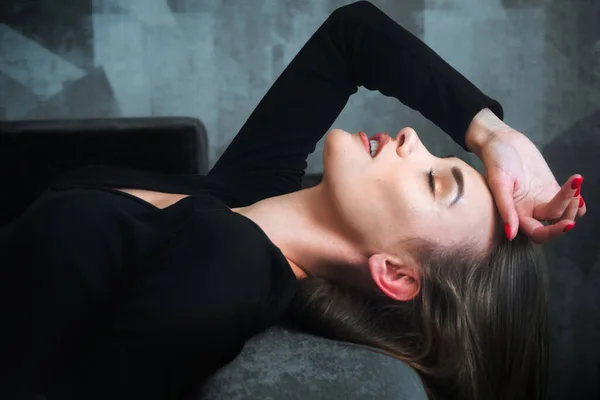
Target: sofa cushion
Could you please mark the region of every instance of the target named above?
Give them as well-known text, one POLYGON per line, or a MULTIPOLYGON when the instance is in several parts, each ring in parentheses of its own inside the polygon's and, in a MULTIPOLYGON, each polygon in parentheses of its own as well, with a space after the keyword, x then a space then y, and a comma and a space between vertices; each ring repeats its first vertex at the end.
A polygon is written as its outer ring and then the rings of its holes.
POLYGON ((219 370, 210 380, 200 387, 189 400, 243 400, 250 399, 273 400, 277 399, 298 400, 302 399, 323 400, 341 399, 346 400, 423 400, 427 398, 418 374, 406 364, 390 356, 376 352, 366 347, 332 340, 293 330, 280 326, 275 326, 247 342, 241 354, 232 362, 219 370))

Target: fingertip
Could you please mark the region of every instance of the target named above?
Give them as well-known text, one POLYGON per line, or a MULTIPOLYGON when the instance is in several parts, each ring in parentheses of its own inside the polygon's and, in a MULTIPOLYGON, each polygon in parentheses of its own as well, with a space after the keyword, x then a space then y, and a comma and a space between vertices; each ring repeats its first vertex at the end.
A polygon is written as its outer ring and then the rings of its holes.
POLYGON ((571 188, 572 190, 576 190, 577 194, 575 196, 576 198, 579 194, 579 193, 582 183, 584 179, 583 176, 578 174, 573 179, 571 183, 571 188))
POLYGON ((504 228, 506 237, 510 240, 512 240, 511 232, 511 228, 509 223, 505 223, 504 228))
POLYGON ((563 232, 567 232, 573 229, 576 223, 574 222, 576 221, 573 221, 569 223, 564 227, 563 232))

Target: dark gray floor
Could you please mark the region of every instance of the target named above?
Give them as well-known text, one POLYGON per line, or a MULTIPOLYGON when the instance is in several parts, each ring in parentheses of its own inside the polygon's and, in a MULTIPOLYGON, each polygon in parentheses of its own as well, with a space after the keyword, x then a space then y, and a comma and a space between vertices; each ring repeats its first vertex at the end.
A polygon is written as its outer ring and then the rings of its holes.
MULTIPOLYGON (((191 116, 201 118, 208 129, 211 167, 268 88, 305 41, 333 9, 351 1, 341 0, 276 0, 230 1, 208 0, 46 0, 32 1, 7 0, 0 2, 0 120, 129 116, 191 116)), ((585 176, 583 191, 590 214, 565 238, 550 247, 552 276, 553 360, 552 399, 600 398, 600 290, 600 238, 596 205, 600 205, 600 180, 598 164, 600 143, 600 1, 596 0, 373 0, 375 4, 422 39, 490 96, 497 98, 506 110, 506 122, 528 135, 546 154, 551 166, 561 180, 578 171, 585 176)), ((334 125, 350 131, 395 133, 404 126, 413 126, 433 153, 462 155, 477 164, 432 124, 394 100, 361 90, 350 102, 334 125)), ((322 172, 322 149, 320 144, 309 160, 308 172, 322 172)))

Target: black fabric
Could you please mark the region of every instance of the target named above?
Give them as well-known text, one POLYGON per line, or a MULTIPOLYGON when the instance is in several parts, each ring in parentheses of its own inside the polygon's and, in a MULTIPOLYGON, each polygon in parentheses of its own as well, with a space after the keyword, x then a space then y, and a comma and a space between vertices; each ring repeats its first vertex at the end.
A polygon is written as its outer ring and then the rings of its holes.
POLYGON ((0 181, 3 185, 0 194, 0 226, 8 223, 22 213, 48 186, 57 176, 69 170, 89 164, 100 164, 158 172, 204 174, 208 173, 208 153, 206 131, 201 121, 191 118, 132 118, 87 120, 49 120, 0 122, 0 181))
POLYGON ((10 382, 24 382, 26 389, 46 393, 49 400, 75 398, 178 398, 186 389, 233 358, 248 338, 280 319, 296 290, 295 278, 283 254, 254 222, 230 210, 270 197, 299 190, 308 157, 359 85, 393 96, 424 114, 460 143, 473 116, 486 106, 502 117, 502 107, 473 86, 420 41, 366 1, 339 8, 323 24, 276 81, 208 176, 158 173, 92 165, 68 172, 51 185, 49 191, 3 233, 0 258, 5 274, 2 303, 11 319, 3 351, 14 350, 11 357, 2 357, 2 377, 10 382), (193 195, 161 210, 132 196, 115 191, 115 187, 140 188, 193 195))
POLYGON ((0 287, 3 327, 1 384, 2 399, 32 398, 33 392, 42 392, 49 400, 125 398, 174 399, 236 356, 246 339, 274 324, 294 295, 296 279, 281 252, 252 221, 233 212, 214 196, 193 196, 161 210, 135 197, 114 190, 78 188, 46 192, 9 230, 1 245, 3 276, 0 287))

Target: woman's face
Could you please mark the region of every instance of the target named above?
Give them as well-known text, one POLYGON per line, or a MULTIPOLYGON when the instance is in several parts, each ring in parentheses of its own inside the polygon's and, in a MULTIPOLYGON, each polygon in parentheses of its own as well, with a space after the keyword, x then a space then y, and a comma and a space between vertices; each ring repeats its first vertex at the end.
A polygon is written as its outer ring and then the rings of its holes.
POLYGON ((334 129, 326 137, 324 151, 324 171, 323 184, 345 231, 355 239, 377 251, 394 253, 397 249, 391 248, 407 238, 423 238, 443 246, 463 245, 470 244, 486 249, 491 241, 497 221, 494 201, 483 176, 463 161, 455 157, 439 158, 431 154, 421 142, 413 128, 404 128, 381 148, 375 159, 368 153, 359 134, 351 134, 342 130, 334 129), (434 178, 430 182, 430 172, 434 178))

